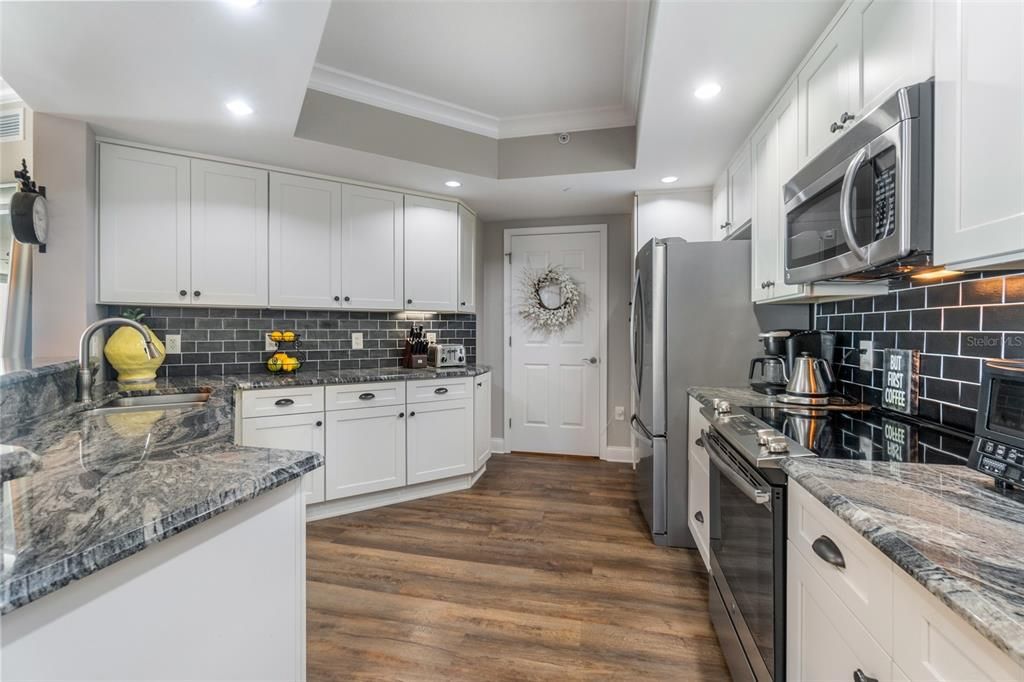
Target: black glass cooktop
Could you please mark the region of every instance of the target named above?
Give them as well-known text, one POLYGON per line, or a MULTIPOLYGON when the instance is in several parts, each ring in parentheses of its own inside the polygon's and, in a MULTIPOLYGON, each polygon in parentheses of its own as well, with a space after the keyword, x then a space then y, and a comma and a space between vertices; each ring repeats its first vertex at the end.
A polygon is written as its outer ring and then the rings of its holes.
POLYGON ((971 435, 875 409, 869 411, 805 410, 776 407, 740 407, 744 411, 764 422, 823 458, 834 459, 886 461, 941 464, 966 464, 972 445, 971 435))

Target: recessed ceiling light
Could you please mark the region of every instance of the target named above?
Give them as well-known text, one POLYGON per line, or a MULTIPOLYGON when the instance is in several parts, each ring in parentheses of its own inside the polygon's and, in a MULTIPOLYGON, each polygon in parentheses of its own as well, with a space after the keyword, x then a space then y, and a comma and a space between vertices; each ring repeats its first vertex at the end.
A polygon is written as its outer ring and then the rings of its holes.
POLYGON ((666 177, 662 177, 660 181, 663 183, 668 184, 676 182, 679 178, 676 176, 664 176, 666 177))
POLYGON ((228 0, 229 3, 235 6, 240 8, 249 9, 254 7, 260 4, 261 0, 228 0))
POLYGON ((708 82, 703 84, 702 84, 694 91, 694 95, 699 99, 709 99, 714 97, 719 94, 722 88, 717 82, 708 82))
POLYGON ((226 103, 226 108, 232 113, 237 116, 246 116, 251 115, 254 111, 250 105, 244 101, 239 99, 233 100, 226 103))
POLYGON ((450 180, 445 182, 445 185, 450 188, 457 188, 462 186, 462 182, 455 180, 450 180))

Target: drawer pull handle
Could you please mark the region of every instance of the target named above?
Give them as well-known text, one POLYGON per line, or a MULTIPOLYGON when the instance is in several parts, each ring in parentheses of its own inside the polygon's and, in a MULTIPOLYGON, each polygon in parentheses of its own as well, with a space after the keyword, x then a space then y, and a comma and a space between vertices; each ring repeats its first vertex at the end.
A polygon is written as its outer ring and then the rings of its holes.
POLYGON ((368 393, 363 393, 359 395, 359 399, 362 400, 371 400, 375 398, 375 394, 374 393, 366 392, 368 393))
POLYGON ((694 445, 698 446, 699 447, 704 448, 705 446, 703 439, 699 437, 694 441, 694 445))
POLYGON ((434 390, 435 395, 436 394, 443 395, 448 393, 448 388, 444 387, 439 387, 434 390))
POLYGON ((701 511, 697 511, 694 515, 694 519, 698 522, 703 524, 704 522, 704 517, 702 512, 701 511))
POLYGON ((294 404, 294 400, 289 398, 283 398, 275 401, 275 405, 279 407, 285 407, 290 406, 294 404))
POLYGON ((846 565, 844 557, 841 551, 830 537, 823 535, 815 540, 812 544, 812 549, 817 556, 828 563, 838 568, 845 569, 846 565))
POLYGON ((865 674, 861 669, 857 669, 853 675, 853 682, 878 682, 877 678, 870 677, 865 674))

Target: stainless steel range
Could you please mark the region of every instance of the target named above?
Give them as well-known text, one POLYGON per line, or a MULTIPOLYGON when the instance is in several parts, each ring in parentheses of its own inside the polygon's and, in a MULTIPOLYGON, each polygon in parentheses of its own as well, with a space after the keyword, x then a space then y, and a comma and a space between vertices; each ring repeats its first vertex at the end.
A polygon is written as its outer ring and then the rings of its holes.
POLYGON ((786 555, 786 475, 779 467, 783 458, 810 457, 950 464, 966 464, 972 446, 971 435, 880 410, 849 407, 842 409, 807 408, 775 403, 766 407, 736 407, 719 400, 701 410, 711 427, 700 436, 710 461, 711 571, 709 598, 712 620, 734 680, 785 681, 786 555))

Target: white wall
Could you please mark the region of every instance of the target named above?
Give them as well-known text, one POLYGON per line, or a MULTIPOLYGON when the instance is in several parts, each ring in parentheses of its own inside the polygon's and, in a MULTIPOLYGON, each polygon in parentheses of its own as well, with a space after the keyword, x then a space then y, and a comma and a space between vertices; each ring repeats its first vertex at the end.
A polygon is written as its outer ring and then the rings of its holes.
POLYGON ((628 421, 614 421, 614 406, 623 406, 628 415, 630 402, 629 325, 629 303, 632 263, 631 246, 631 217, 627 215, 598 215, 578 217, 490 222, 482 226, 483 295, 477 329, 479 362, 493 366, 492 391, 492 435, 497 438, 504 435, 503 318, 504 290, 504 230, 527 227, 597 224, 607 224, 608 234, 608 356, 606 366, 608 388, 607 443, 612 446, 628 447, 630 443, 628 421))
POLYGON ((713 241, 712 228, 712 188, 685 189, 637 192, 637 217, 635 246, 637 249, 652 238, 681 237, 689 241, 713 241))
POLYGON ((36 112, 34 118, 32 176, 39 184, 46 186, 50 228, 46 254, 35 253, 33 279, 33 357, 75 357, 78 339, 86 324, 98 318, 95 290, 95 251, 96 143, 92 131, 85 122, 36 112))

